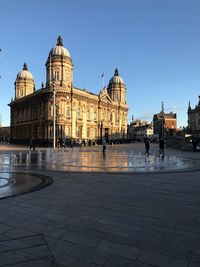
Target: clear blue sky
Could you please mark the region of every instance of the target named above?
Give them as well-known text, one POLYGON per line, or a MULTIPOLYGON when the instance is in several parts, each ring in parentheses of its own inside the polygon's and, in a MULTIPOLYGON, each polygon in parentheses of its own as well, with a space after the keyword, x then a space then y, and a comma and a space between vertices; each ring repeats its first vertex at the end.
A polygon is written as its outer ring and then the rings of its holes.
POLYGON ((117 67, 120 74, 125 81, 127 89, 127 100, 129 108, 128 120, 130 121, 132 114, 136 118, 151 121, 154 113, 160 112, 161 106, 161 101, 165 101, 165 112, 173 111, 177 112, 178 126, 187 126, 187 111, 189 99, 193 108, 197 104, 200 90, 200 0, 194 0, 71 0, 40 0, 0 0, 0 47, 2 51, 0 55, 0 96, 0 113, 2 113, 3 125, 10 125, 10 111, 7 105, 14 96, 14 84, 17 73, 22 69, 23 63, 27 62, 29 69, 35 78, 36 90, 40 88, 42 82, 45 82, 45 65, 50 49, 55 46, 58 35, 62 36, 64 45, 69 51, 74 63, 74 85, 81 88, 85 88, 94 93, 98 93, 102 86, 101 75, 104 71, 106 85, 117 67))

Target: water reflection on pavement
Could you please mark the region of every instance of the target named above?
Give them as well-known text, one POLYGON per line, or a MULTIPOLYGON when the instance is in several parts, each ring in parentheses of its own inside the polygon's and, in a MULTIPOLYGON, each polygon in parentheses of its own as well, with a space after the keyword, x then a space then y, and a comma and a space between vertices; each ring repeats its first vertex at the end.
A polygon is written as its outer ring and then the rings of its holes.
POLYGON ((37 174, 19 173, 13 172, 9 172, 3 171, 5 172, 0 172, 0 199, 5 197, 14 196, 33 191, 44 187, 52 183, 53 179, 47 176, 37 174))

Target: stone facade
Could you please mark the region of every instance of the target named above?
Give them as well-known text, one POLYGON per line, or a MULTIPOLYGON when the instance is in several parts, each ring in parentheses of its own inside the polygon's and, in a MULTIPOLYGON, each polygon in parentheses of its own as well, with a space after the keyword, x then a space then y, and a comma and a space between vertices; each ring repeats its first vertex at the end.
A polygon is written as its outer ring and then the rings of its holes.
POLYGON ((20 143, 27 142, 32 138, 36 139, 38 143, 44 144, 48 144, 52 143, 53 135, 53 83, 55 83, 56 93, 56 136, 57 140, 61 138, 64 139, 69 138, 91 140, 100 140, 105 137, 107 140, 127 138, 127 116, 128 108, 126 102, 126 88, 123 80, 119 75, 116 68, 114 75, 110 80, 108 86, 103 88, 98 95, 79 88, 75 87, 73 83, 73 62, 67 49, 63 45, 61 37, 59 35, 56 47, 50 51, 46 64, 46 82, 45 87, 42 83, 42 89, 36 90, 33 76, 28 70, 27 66, 25 63, 22 71, 18 73, 15 83, 15 98, 9 105, 11 109, 11 122, 10 137, 12 142, 20 143))
POLYGON ((196 105, 194 109, 192 109, 190 104, 189 102, 188 111, 188 133, 194 135, 198 137, 200 137, 200 97, 199 95, 199 100, 198 105, 196 105))
POLYGON ((135 120, 131 122, 129 126, 128 124, 128 137, 129 139, 138 140, 138 141, 141 140, 141 141, 146 137, 151 138, 153 135, 153 127, 152 123, 148 123, 147 121, 137 120, 135 120))

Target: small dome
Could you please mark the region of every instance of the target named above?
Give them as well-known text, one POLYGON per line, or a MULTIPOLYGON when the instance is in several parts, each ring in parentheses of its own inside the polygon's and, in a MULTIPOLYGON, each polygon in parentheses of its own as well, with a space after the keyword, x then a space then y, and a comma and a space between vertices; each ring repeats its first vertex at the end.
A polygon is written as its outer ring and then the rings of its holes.
POLYGON ((116 83, 120 83, 124 84, 124 81, 120 75, 119 77, 118 71, 116 68, 115 71, 114 76, 110 79, 109 84, 116 83))
POLYGON ((34 80, 33 76, 28 70, 27 65, 28 64, 24 63, 23 68, 24 69, 17 74, 17 79, 29 79, 34 80))
POLYGON ((52 56, 65 56, 70 57, 70 53, 69 52, 63 45, 62 39, 60 35, 57 40, 57 45, 53 48, 51 49, 50 54, 52 56))

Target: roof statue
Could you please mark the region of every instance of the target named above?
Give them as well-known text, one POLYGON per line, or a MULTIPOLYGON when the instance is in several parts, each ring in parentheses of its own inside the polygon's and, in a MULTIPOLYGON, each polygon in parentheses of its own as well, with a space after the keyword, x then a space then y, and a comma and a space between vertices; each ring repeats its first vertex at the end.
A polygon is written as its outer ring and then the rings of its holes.
POLYGON ((119 76, 118 69, 116 67, 115 71, 114 76, 119 76))
POLYGON ((59 34, 57 41, 57 46, 63 46, 63 41, 60 35, 59 34))
POLYGON ((24 63, 23 68, 23 70, 27 70, 28 72, 28 68, 26 63, 24 63))

